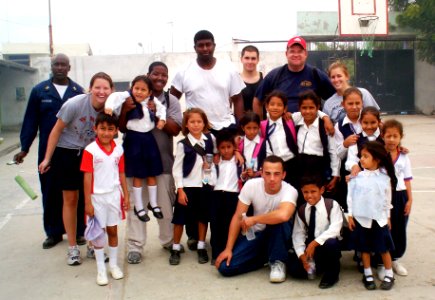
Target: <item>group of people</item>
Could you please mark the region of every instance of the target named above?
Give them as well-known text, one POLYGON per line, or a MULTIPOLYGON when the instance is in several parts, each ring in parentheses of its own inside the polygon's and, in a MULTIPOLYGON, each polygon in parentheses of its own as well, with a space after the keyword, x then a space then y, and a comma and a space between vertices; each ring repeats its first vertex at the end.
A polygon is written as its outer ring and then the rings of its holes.
POLYGON ((294 277, 314 278, 316 273, 322 275, 319 288, 330 288, 339 280, 342 232, 347 229, 346 241, 362 264, 363 284, 368 290, 377 288, 370 265, 377 266, 382 289, 390 290, 394 283, 393 269, 399 276, 408 273, 398 261, 406 249, 406 226, 412 203, 410 161, 400 143, 403 133, 402 125, 396 120, 381 122, 378 104, 366 89, 350 87, 347 67, 339 61, 331 65, 328 74, 306 63, 308 52, 305 40, 300 37, 290 38, 286 50, 287 64, 272 70, 265 76, 257 70, 259 51, 254 45, 246 46, 241 53, 243 71, 239 74, 231 63, 214 58, 215 42, 211 32, 202 29, 194 35, 194 48, 198 57, 176 73, 169 92, 164 91, 168 78, 168 67, 162 62, 151 63, 147 74, 134 77, 129 91, 114 92, 111 77, 101 71, 92 77, 88 93, 66 76, 70 67, 68 57, 59 53, 52 60, 52 78, 35 87, 30 97, 21 132, 22 151, 13 158, 22 163, 39 129, 40 143, 38 160, 44 207, 44 226, 47 237, 42 246, 46 250, 60 242, 66 230, 68 241, 68 265, 81 264, 79 245, 84 244, 84 214, 95 218, 108 235, 108 257, 100 244, 89 241, 87 256, 97 259, 97 284, 105 286, 108 282, 105 260, 109 259, 109 271, 114 279, 122 279, 123 273, 117 264, 117 226, 127 210, 127 261, 131 264, 141 263, 146 239, 146 226, 150 211, 159 223, 159 243, 169 251, 169 265, 179 265, 184 249, 181 240, 185 226, 189 249, 197 251, 199 264, 210 262, 206 244, 207 229, 210 222, 211 262, 223 276, 232 276, 255 270, 270 264, 270 282, 284 282, 287 273, 294 277), (179 100, 185 94, 186 110, 182 115, 179 100), (123 134, 122 146, 114 142, 119 129, 123 134), (173 149, 173 138, 181 132, 184 136, 173 149))

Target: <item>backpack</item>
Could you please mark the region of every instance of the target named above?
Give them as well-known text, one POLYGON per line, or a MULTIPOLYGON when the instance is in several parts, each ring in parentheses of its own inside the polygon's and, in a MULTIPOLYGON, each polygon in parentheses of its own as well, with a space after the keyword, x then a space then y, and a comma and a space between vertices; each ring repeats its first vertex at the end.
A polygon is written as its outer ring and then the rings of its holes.
MULTIPOLYGON (((307 203, 303 203, 298 209, 297 213, 299 217, 303 222, 308 229, 308 225, 306 221, 305 210, 307 203)), ((328 198, 324 198, 324 201, 327 213, 328 220, 330 223, 330 215, 332 207, 335 200, 328 198)), ((339 206, 343 217, 343 224, 341 232, 342 234, 343 228, 344 227, 348 227, 347 221, 345 217, 344 213, 341 207, 342 206, 339 206)), ((338 202, 336 203, 339 205, 338 202)))

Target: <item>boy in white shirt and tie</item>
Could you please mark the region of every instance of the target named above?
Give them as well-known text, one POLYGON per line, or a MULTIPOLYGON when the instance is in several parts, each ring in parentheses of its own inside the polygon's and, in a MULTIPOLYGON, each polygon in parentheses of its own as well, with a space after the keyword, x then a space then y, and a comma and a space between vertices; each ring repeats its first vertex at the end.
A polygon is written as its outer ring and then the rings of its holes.
POLYGON ((318 273, 325 272, 320 282, 319 287, 323 289, 332 287, 339 279, 341 253, 339 241, 343 220, 341 208, 337 202, 331 199, 324 199, 322 195, 325 189, 321 177, 303 177, 301 180, 301 189, 306 203, 299 207, 295 218, 295 222, 292 237, 295 255, 289 255, 288 272, 295 277, 307 278, 307 274, 312 274, 313 262, 318 273))

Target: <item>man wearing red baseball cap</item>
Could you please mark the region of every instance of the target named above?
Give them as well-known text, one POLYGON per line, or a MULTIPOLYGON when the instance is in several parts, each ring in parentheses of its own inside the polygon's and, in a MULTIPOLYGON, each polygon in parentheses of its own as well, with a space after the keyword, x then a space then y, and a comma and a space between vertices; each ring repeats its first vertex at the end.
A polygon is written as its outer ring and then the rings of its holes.
POLYGON ((288 41, 286 50, 287 64, 276 68, 269 72, 258 88, 253 103, 253 110, 262 117, 262 108, 263 102, 268 94, 274 90, 279 90, 283 92, 287 95, 288 101, 287 108, 289 112, 294 112, 298 111, 298 104, 299 94, 306 90, 314 90, 318 96, 325 100, 334 94, 335 90, 330 81, 326 73, 306 63, 307 55, 306 42, 301 36, 295 36, 288 41))

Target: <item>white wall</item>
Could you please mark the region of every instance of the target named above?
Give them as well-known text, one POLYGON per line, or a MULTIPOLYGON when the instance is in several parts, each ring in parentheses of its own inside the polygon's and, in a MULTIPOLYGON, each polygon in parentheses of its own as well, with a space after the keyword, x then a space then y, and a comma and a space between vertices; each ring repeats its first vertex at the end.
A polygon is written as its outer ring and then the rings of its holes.
POLYGON ((0 113, 1 111, 0 122, 1 128, 18 127, 22 122, 30 93, 33 86, 39 82, 37 72, 32 73, 0 66, 0 113), (24 87, 25 91, 25 100, 21 101, 16 100, 16 87, 24 87))
POLYGON ((416 110, 424 114, 429 115, 435 114, 435 89, 434 85, 435 71, 435 66, 422 61, 416 59, 415 66, 415 102, 416 110))

